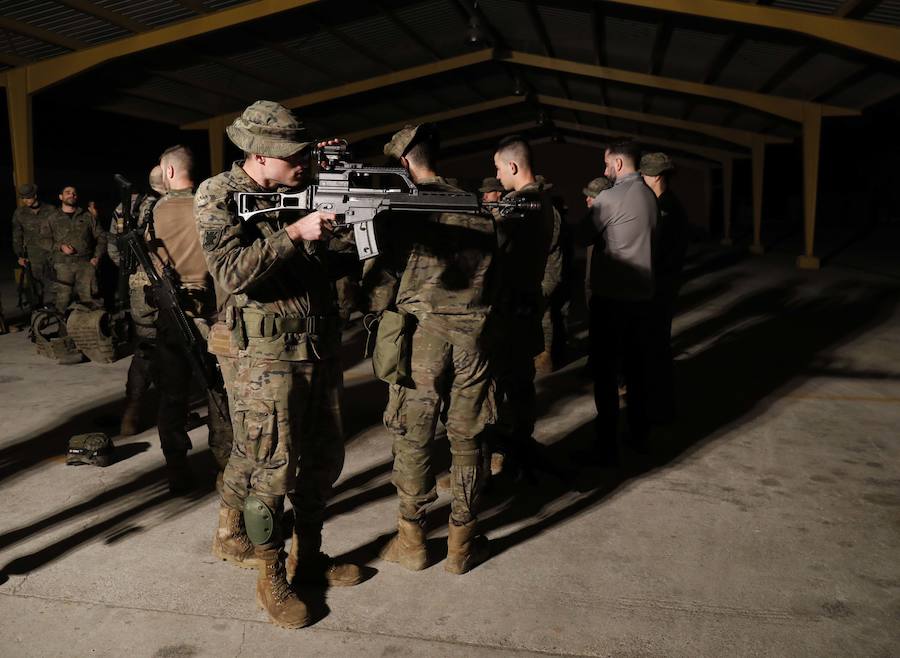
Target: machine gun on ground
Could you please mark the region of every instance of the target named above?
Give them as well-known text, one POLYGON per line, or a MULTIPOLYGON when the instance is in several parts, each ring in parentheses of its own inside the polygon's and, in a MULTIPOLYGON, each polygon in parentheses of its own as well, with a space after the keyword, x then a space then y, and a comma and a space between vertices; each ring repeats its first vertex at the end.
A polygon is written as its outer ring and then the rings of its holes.
MULTIPOLYGON (((229 418, 229 412, 224 402, 224 384, 218 369, 206 350, 206 344, 193 320, 187 316, 181 304, 183 291, 178 283, 178 275, 169 264, 161 264, 161 274, 155 265, 141 228, 135 227, 119 237, 123 255, 129 252, 135 261, 144 271, 150 283, 149 291, 162 320, 177 330, 180 341, 187 352, 192 365, 200 377, 206 389, 213 394, 209 397, 214 401, 221 418, 229 418)), ((127 184, 130 198, 130 183, 118 174, 115 178, 121 187, 127 184)))
POLYGON ((475 213, 497 209, 503 217, 541 209, 541 202, 525 198, 504 199, 497 202, 485 203, 475 194, 464 192, 420 191, 404 168, 372 166, 349 161, 349 152, 346 145, 330 145, 315 150, 314 159, 320 164, 315 182, 299 193, 237 193, 235 197, 239 216, 245 221, 250 221, 254 216, 277 211, 293 210, 310 212, 320 210, 337 214, 338 226, 352 227, 360 261, 379 254, 373 223, 375 216, 387 211, 475 213), (404 187, 373 186, 372 176, 400 179, 404 187))

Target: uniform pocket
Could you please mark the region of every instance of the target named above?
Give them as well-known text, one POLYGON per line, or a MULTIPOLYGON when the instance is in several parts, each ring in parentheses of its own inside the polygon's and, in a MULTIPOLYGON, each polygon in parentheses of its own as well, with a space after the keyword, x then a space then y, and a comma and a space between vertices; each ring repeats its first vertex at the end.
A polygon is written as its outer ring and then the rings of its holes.
POLYGON ((233 411, 235 418, 235 428, 241 434, 235 436, 235 441, 240 441, 242 450, 247 456, 254 457, 259 462, 268 460, 272 455, 273 449, 277 442, 275 436, 277 424, 274 401, 257 399, 234 400, 233 411))

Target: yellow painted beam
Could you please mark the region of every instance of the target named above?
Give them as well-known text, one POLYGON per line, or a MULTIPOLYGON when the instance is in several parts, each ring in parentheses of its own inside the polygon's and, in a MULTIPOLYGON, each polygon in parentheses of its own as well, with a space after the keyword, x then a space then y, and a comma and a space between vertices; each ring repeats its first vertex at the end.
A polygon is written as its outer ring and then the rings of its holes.
POLYGON ((814 256, 814 243, 817 206, 818 176, 820 156, 821 125, 822 115, 818 107, 810 107, 804 117, 803 124, 803 182, 804 204, 804 254, 798 257, 797 266, 802 269, 819 269, 820 260, 814 256))
POLYGON ((13 169, 13 181, 15 186, 34 181, 33 143, 32 138, 32 110, 31 97, 28 93, 25 71, 21 69, 14 69, 5 73, 5 82, 12 151, 13 169))
POLYGON ((900 28, 871 22, 866 22, 803 11, 790 10, 731 0, 611 0, 616 3, 739 23, 794 32, 895 61, 900 61, 900 28))
MULTIPOLYGON (((493 50, 486 49, 468 54, 396 71, 386 74, 348 83, 279 101, 286 107, 294 109, 341 98, 389 86, 422 78, 488 61, 493 58, 493 50)), ((208 121, 204 120, 183 125, 182 129, 205 129, 208 121)), ((240 115, 239 111, 221 116, 227 123, 240 115)))
POLYGON ((769 143, 791 143, 790 139, 756 133, 748 131, 710 124, 647 113, 627 110, 596 104, 538 94, 536 98, 540 104, 577 111, 602 115, 644 123, 660 125, 703 134, 750 148, 756 139, 760 138, 769 143))
MULTIPOLYGON (((68 54, 33 63, 27 66, 28 92, 33 93, 101 64, 127 55, 187 39, 285 11, 317 3, 322 0, 256 0, 229 8, 91 47, 87 47, 68 54)), ((4 19, 0 19, 0 28, 4 28, 4 19)))
POLYGON ((723 160, 737 158, 744 158, 748 156, 741 152, 702 146, 687 142, 632 133, 612 130, 570 122, 554 121, 555 125, 566 130, 588 134, 602 135, 615 138, 631 138, 643 144, 677 149, 703 156, 714 161, 722 162, 723 160))
POLYGON ((351 143, 382 135, 388 135, 402 128, 408 124, 415 125, 428 122, 433 123, 470 115, 523 103, 526 98, 519 96, 508 96, 492 100, 421 116, 393 123, 367 129, 341 136, 351 143))
POLYGON ((758 139, 752 148, 752 189, 753 211, 753 242, 750 248, 752 254, 761 255, 765 252, 761 239, 762 211, 765 155, 765 143, 758 139))
POLYGON ((732 215, 733 171, 733 160, 729 158, 722 161, 723 173, 723 235, 722 246, 730 246, 733 244, 732 233, 732 215))
MULTIPOLYGON (((809 103, 788 98, 775 96, 727 87, 717 86, 625 70, 513 51, 502 57, 503 61, 519 65, 582 76, 595 78, 727 101, 798 122, 803 122, 804 109, 809 103)), ((833 106, 821 105, 821 116, 855 116, 861 114, 858 110, 833 106)))
POLYGON ((225 136, 225 122, 223 117, 217 117, 209 122, 208 128, 208 132, 210 152, 210 175, 214 176, 224 171, 225 164, 224 160, 225 136))

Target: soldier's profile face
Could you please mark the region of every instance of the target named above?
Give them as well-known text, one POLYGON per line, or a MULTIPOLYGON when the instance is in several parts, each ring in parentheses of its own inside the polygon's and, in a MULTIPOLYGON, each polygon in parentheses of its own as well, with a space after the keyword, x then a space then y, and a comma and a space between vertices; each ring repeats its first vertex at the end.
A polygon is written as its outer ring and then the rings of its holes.
POLYGON ((482 201, 486 203, 492 203, 496 202, 500 200, 501 194, 499 191, 493 191, 489 192, 484 192, 482 197, 482 201))
POLYGON ((512 174, 507 162, 503 161, 499 154, 500 153, 495 153, 493 158, 496 170, 496 177, 500 182, 504 189, 509 190, 514 189, 514 184, 512 180, 512 174))
POLYGON ((590 196, 586 196, 585 199, 587 208, 592 208, 593 206, 594 201, 595 197, 590 196))
POLYGON ((306 165, 308 154, 305 150, 302 152, 294 155, 287 159, 274 158, 270 157, 266 157, 266 176, 270 179, 287 186, 294 187, 298 185, 302 180, 306 165))
POLYGON ((607 148, 604 155, 605 171, 604 175, 611 183, 615 182, 617 173, 616 168, 616 158, 611 154, 607 148))

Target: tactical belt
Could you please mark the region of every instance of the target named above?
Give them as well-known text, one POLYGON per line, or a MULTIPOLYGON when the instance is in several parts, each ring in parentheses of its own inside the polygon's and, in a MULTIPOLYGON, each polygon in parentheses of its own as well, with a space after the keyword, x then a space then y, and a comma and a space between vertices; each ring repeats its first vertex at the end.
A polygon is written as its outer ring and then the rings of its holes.
POLYGON ((336 326, 340 321, 337 315, 285 316, 280 316, 243 312, 242 315, 245 334, 247 338, 268 338, 291 333, 301 334, 306 333, 315 335, 326 331, 330 327, 336 326))

